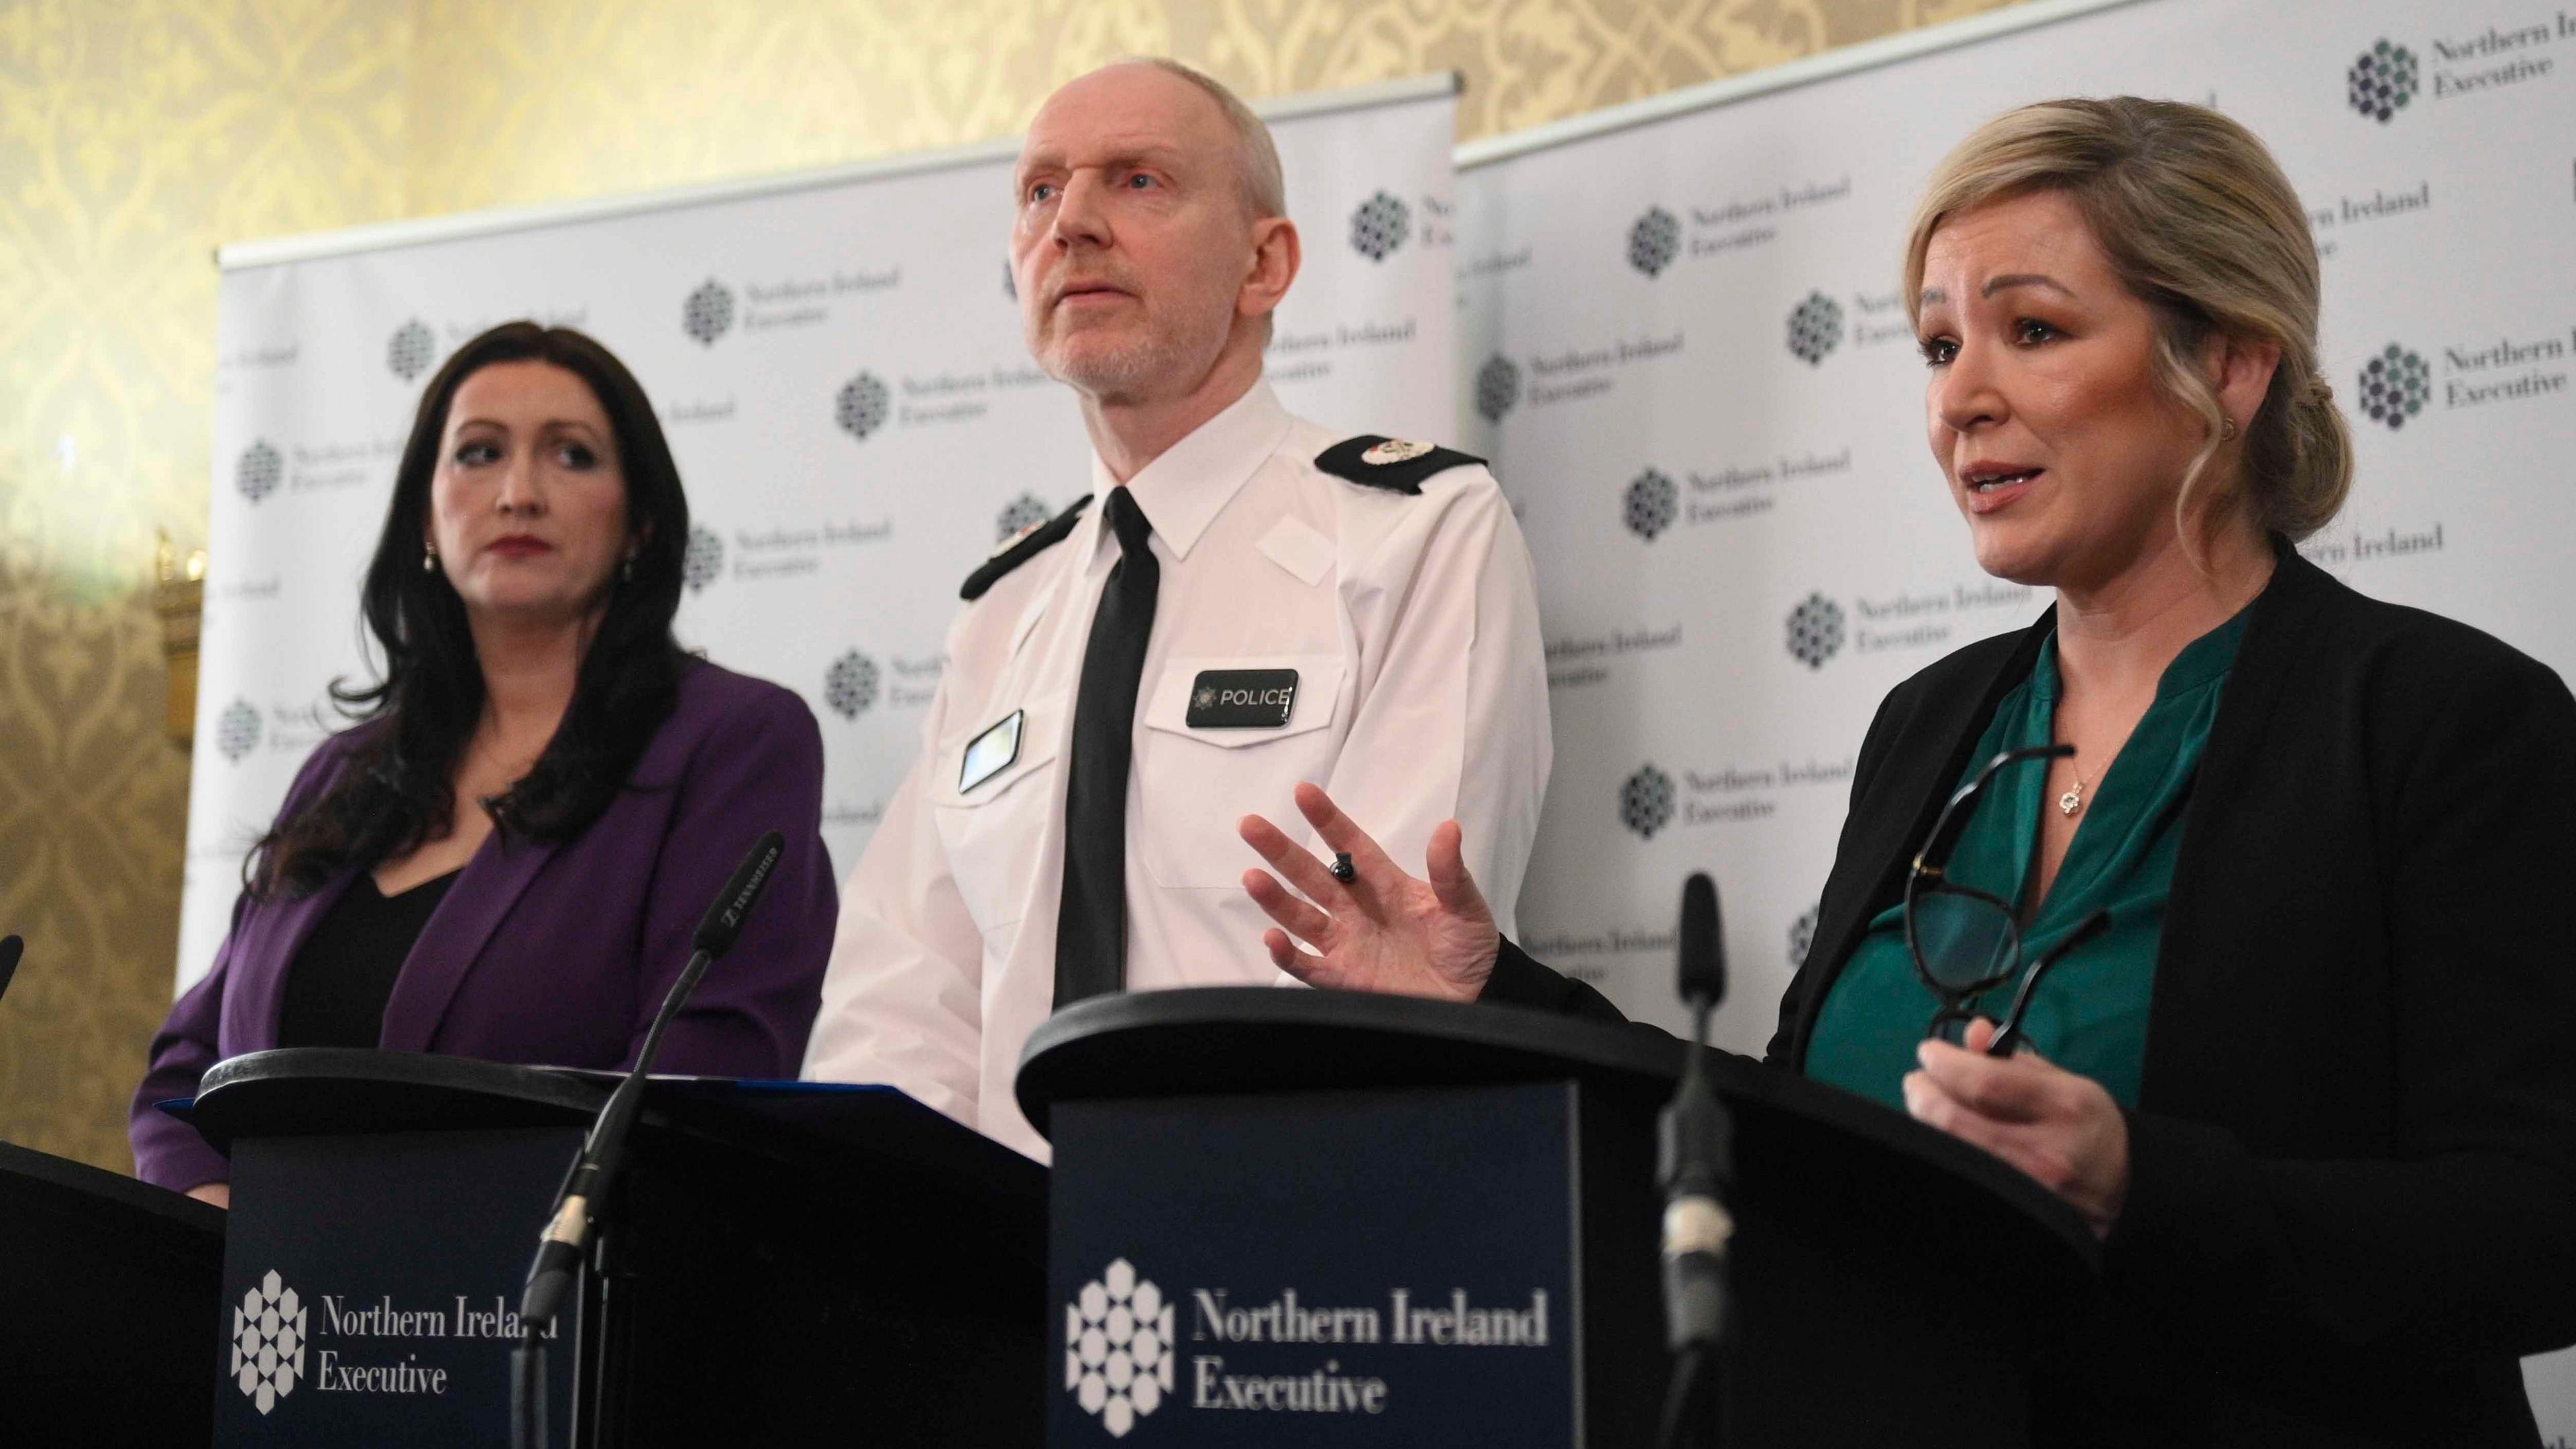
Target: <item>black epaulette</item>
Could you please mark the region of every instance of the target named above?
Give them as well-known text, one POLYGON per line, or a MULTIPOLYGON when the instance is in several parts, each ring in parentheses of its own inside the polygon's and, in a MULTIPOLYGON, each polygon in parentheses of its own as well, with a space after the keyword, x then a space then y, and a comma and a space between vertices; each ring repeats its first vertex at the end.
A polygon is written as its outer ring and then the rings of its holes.
POLYGON ((1315 457, 1316 468, 1361 485, 1418 496, 1424 480, 1454 467, 1484 464, 1483 459, 1428 443, 1388 439, 1378 435, 1361 435, 1337 444, 1315 457))
POLYGON ((1092 495, 1085 495, 1051 521, 1025 529, 1000 545, 986 561, 967 577, 960 589, 960 599, 971 601, 978 599, 998 581, 1069 534, 1092 499, 1092 495))

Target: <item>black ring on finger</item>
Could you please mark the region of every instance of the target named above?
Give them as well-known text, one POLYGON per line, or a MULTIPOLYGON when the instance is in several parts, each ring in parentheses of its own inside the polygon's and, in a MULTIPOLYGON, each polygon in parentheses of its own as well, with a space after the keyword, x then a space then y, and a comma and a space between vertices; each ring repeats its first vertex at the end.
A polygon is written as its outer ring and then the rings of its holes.
POLYGON ((1337 852, 1329 869, 1333 877, 1338 881, 1346 885, 1355 881, 1357 872, 1350 852, 1337 852))

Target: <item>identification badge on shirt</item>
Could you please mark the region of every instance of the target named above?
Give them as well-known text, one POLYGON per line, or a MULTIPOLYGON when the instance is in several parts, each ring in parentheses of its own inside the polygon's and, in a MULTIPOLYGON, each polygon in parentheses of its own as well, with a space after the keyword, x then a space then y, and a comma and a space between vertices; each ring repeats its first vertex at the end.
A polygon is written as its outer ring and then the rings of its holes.
POLYGON ((967 793, 1011 765, 1016 760, 1026 711, 1015 711, 973 739, 963 752, 958 787, 959 794, 967 793))
POLYGON ((1283 728, 1288 723, 1299 683, 1296 669, 1202 670, 1195 678, 1185 719, 1186 726, 1195 729, 1283 728))

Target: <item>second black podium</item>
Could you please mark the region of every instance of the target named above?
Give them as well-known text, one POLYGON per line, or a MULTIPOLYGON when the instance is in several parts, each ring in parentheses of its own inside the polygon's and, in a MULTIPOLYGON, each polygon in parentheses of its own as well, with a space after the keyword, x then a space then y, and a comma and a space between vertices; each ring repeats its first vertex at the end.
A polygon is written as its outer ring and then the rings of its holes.
MULTIPOLYGON (((1058 1315, 1050 1359, 1049 1445, 1247 1446, 1309 1444, 1626 1449, 1652 1443, 1667 1372, 1656 1261, 1660 1200, 1653 1186, 1653 1124, 1678 1075, 1681 1044, 1658 1036, 1511 1010, 1292 990, 1214 989, 1100 997, 1060 1012, 1030 1039, 1017 1084, 1022 1107, 1055 1144, 1049 1273, 1058 1315)), ((1719 1381, 1726 1444, 2007 1446, 2029 1441, 2030 1372, 2041 1349, 2091 1301, 2099 1271, 2095 1244, 2074 1213, 1998 1160, 1868 1102, 1738 1058, 1719 1058, 1715 1081, 1737 1120, 1732 1273, 1739 1328, 1719 1381)))
MULTIPOLYGON (((625 1176, 609 1206, 596 1258, 551 1350, 553 1446, 1005 1445, 1033 1443, 1042 1404, 1044 1169, 888 1089, 677 1078, 651 1082, 625 1176)), ((381 1051, 299 1050, 232 1058, 209 1071, 192 1111, 196 1126, 233 1156, 233 1194, 223 1280, 223 1357, 203 1382, 214 1396, 217 1446, 506 1443, 512 1310, 556 1187, 613 1077, 381 1051)))

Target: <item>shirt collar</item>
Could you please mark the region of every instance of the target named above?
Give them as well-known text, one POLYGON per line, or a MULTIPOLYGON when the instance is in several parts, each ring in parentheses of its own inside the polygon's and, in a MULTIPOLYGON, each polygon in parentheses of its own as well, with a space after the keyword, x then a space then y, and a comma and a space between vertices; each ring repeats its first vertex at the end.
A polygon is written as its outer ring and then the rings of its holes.
MULTIPOLYGON (((2151 708, 2228 677, 2254 607, 2250 603, 2227 620, 2186 645, 2161 673, 2151 708)), ((2052 628, 2042 643, 2029 683, 2033 693, 2041 701, 2054 702, 2062 692, 2056 631, 2052 628)))
MULTIPOLYGON (((1278 447, 1294 423, 1265 380, 1257 380, 1246 393, 1139 470, 1126 484, 1153 528, 1176 558, 1185 558, 1210 523, 1278 447)), ((1095 451, 1092 465, 1094 492, 1104 500, 1117 483, 1095 451)))

